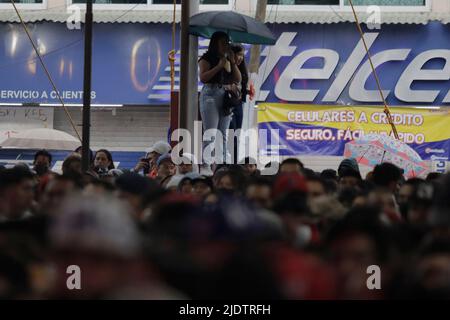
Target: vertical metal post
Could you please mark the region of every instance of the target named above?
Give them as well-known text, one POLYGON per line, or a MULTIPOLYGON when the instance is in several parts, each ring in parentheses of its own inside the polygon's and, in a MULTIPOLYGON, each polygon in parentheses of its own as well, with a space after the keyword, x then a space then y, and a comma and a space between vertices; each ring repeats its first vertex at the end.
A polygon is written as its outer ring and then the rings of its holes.
POLYGON ((199 12, 199 0, 182 0, 181 15, 181 50, 180 73, 180 87, 179 120, 180 128, 188 129, 191 133, 192 137, 194 132, 194 121, 196 121, 198 117, 198 37, 189 35, 189 21, 190 17, 199 12))
MULTIPOLYGON (((259 66, 260 64, 260 55, 261 45, 252 45, 251 50, 250 58, 249 71, 251 73, 258 73, 259 66)), ((265 22, 267 4, 267 0, 258 0, 257 4, 256 11, 255 19, 262 22, 265 22)))
MULTIPOLYGON (((258 86, 260 85, 258 82, 258 73, 260 65, 260 61, 261 45, 253 45, 250 52, 249 75, 249 80, 255 85, 256 93, 255 99, 258 99, 258 86)), ((247 101, 244 110, 242 128, 245 131, 257 128, 257 111, 255 107, 255 101, 247 101)), ((266 16, 267 0, 257 0, 256 6, 256 10, 255 19, 264 23, 266 16)), ((246 156, 249 156, 245 152, 247 146, 244 139, 241 139, 239 146, 239 153, 238 158, 241 159, 246 156)))
POLYGON ((89 170, 90 164, 90 118, 91 96, 91 80, 92 58, 92 25, 93 21, 92 4, 93 0, 87 0, 86 5, 84 37, 85 35, 84 54, 84 73, 83 96, 83 106, 82 129, 82 167, 83 171, 89 170))

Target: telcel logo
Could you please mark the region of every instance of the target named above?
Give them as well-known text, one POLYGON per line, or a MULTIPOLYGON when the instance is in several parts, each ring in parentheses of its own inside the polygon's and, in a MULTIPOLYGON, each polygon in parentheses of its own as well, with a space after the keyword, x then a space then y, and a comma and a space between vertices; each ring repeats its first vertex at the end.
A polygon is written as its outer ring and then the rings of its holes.
MULTIPOLYGON (((382 102, 378 90, 368 90, 365 85, 372 73, 369 61, 364 61, 366 54, 363 44, 361 40, 357 43, 353 51, 340 69, 336 71, 341 58, 337 51, 324 48, 310 49, 299 52, 297 56, 293 56, 298 46, 291 45, 298 32, 284 32, 280 36, 275 46, 265 48, 260 54, 266 58, 261 65, 255 83, 255 88, 261 88, 280 60, 287 56, 291 61, 281 73, 273 91, 278 99, 286 101, 294 101, 313 102, 321 90, 295 88, 291 87, 292 82, 298 80, 327 80, 334 79, 328 88, 321 102, 335 103, 348 85, 349 95, 353 101, 364 102, 382 102), (323 67, 315 69, 305 68, 304 63, 313 58, 322 58, 324 62, 323 67)), ((419 90, 411 88, 414 81, 448 81, 450 77, 450 50, 442 49, 433 49, 422 52, 414 57, 410 57, 412 48, 402 48, 400 49, 389 49, 378 52, 373 55, 374 68, 377 68, 388 62, 410 60, 398 79, 394 90, 383 90, 385 98, 393 93, 398 100, 409 103, 433 103, 442 91, 438 90, 419 90), (446 62, 441 69, 427 70, 424 66, 432 59, 441 59, 446 62)), ((364 35, 369 50, 380 34, 375 32, 364 35)), ((262 89, 256 95, 258 101, 266 101, 270 91, 262 89)), ((448 91, 441 103, 450 103, 450 91, 448 91)))

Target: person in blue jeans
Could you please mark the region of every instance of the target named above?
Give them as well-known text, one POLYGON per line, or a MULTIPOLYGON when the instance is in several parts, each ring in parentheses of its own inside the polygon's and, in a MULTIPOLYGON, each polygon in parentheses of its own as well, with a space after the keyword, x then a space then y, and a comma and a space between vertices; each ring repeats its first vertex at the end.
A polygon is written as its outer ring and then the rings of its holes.
POLYGON ((247 68, 245 61, 245 48, 240 44, 232 44, 231 48, 234 53, 235 57, 235 62, 241 74, 241 104, 233 109, 233 113, 232 118, 230 125, 230 129, 238 130, 242 128, 243 114, 243 103, 245 103, 247 98, 249 78, 247 68))
MULTIPOLYGON (((226 90, 238 92, 241 81, 241 74, 236 64, 234 52, 230 48, 228 35, 223 32, 215 32, 212 36, 207 52, 199 59, 199 70, 200 79, 204 84, 200 96, 200 112, 202 120, 204 132, 210 129, 218 129, 221 133, 223 137, 222 151, 221 160, 219 155, 215 154, 215 159, 223 162, 227 162, 227 137, 226 132, 229 127, 231 119, 231 115, 224 111, 223 103, 226 90)), ((214 141, 203 141, 203 151, 214 141)), ((208 165, 213 163, 214 159, 202 159, 208 165)))
MULTIPOLYGON (((248 90, 249 77, 245 61, 245 48, 240 44, 232 44, 230 49, 234 52, 235 58, 235 62, 241 74, 241 103, 233 109, 232 117, 230 124, 230 129, 237 130, 242 128, 243 116, 243 105, 246 101, 248 90)), ((234 163, 237 163, 238 159, 238 145, 239 141, 235 135, 233 146, 234 146, 234 163)))

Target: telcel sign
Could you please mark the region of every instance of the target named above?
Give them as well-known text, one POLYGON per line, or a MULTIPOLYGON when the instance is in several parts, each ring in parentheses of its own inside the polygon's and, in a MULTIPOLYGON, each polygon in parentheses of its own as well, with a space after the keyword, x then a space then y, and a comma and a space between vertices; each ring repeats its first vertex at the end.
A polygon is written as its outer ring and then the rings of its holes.
MULTIPOLYGON (((349 47, 349 39, 344 39, 341 47, 337 50, 325 48, 314 48, 314 42, 308 37, 302 46, 304 32, 282 32, 275 46, 265 48, 261 55, 265 57, 260 68, 259 77, 256 81, 257 87, 262 84, 258 97, 259 101, 270 101, 281 100, 289 102, 309 102, 334 104, 339 101, 365 103, 381 103, 382 99, 374 84, 370 63, 366 58, 366 54, 362 40, 355 41, 355 37, 351 36, 353 44, 349 47), (297 46, 291 45, 295 38, 297 46)), ((380 75, 384 96, 393 100, 395 104, 445 104, 450 102, 450 52, 449 41, 437 44, 440 49, 427 49, 423 43, 418 47, 404 39, 399 39, 397 43, 393 43, 393 36, 382 29, 382 36, 377 32, 365 34, 365 40, 372 54, 373 63, 380 75), (387 45, 391 49, 385 49, 387 45)), ((332 42, 328 36, 319 35, 316 44, 321 42, 320 37, 325 37, 324 46, 330 41, 333 47, 337 48, 337 41, 332 42)), ((411 40, 415 28, 425 28, 416 26, 409 30, 408 39, 411 40)), ((330 26, 322 28, 331 32, 330 26)), ((344 33, 338 32, 336 37, 344 33)))

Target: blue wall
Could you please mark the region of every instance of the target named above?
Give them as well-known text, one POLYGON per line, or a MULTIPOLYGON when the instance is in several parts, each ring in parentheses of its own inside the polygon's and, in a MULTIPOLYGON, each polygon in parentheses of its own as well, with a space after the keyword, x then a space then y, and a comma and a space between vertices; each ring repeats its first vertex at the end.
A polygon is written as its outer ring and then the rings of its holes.
MULTIPOLYGON (((171 48, 171 24, 112 23, 112 24, 94 24, 93 47, 93 89, 96 93, 92 103, 113 104, 168 104, 169 73, 166 69, 169 65, 167 55, 171 48), (160 99, 149 99, 150 95, 166 94, 160 99)), ((269 24, 269 27, 277 37, 287 32, 295 32, 295 39, 288 45, 296 49, 291 57, 282 57, 272 70, 261 70, 269 75, 261 88, 270 91, 267 101, 275 102, 280 100, 273 91, 278 79, 292 59, 304 50, 325 48, 336 51, 339 55, 339 64, 329 80, 294 80, 290 87, 300 89, 321 89, 314 103, 321 104, 324 96, 360 39, 354 24, 348 23, 333 24, 269 24)), ((30 44, 19 24, 4 24, 0 25, 0 102, 36 102, 40 103, 57 102, 56 98, 50 96, 52 89, 41 67, 37 64, 30 44)), ((65 103, 80 103, 83 77, 83 39, 81 30, 70 30, 62 23, 43 22, 31 25, 32 38, 45 50, 44 59, 60 91, 65 91, 65 103)), ((371 54, 390 49, 412 49, 405 61, 387 62, 378 68, 383 88, 393 89, 399 77, 412 60, 420 53, 433 49, 450 49, 450 24, 445 25, 435 21, 426 25, 407 24, 383 25, 380 31, 366 31, 380 33, 371 49, 371 54)), ((441 105, 444 96, 450 88, 449 81, 417 81, 412 85, 416 89, 438 89, 442 92, 432 105, 441 105)), ((347 86, 337 102, 339 104, 361 104, 350 99, 347 86)), ((304 67, 317 68, 324 63, 319 59, 310 59, 304 67)), ((406 105, 392 94, 386 100, 391 105, 406 105)), ((427 68, 442 68, 442 61, 430 61, 427 68)), ((371 76, 366 85, 367 89, 376 89, 374 80, 371 76)), ((201 43, 201 48, 205 48, 206 43, 201 43)), ((273 47, 272 56, 277 49, 273 47)))
MULTIPOLYGON (((5 160, 21 160, 26 162, 34 159, 35 150, 11 149, 0 149, 0 165, 4 165, 6 164, 5 160)), ((141 157, 145 156, 145 152, 111 152, 113 157, 114 162, 120 162, 118 169, 130 169, 134 167, 141 157)), ((52 157, 53 157, 52 166, 58 161, 62 161, 72 152, 64 151, 51 151, 52 157)))

